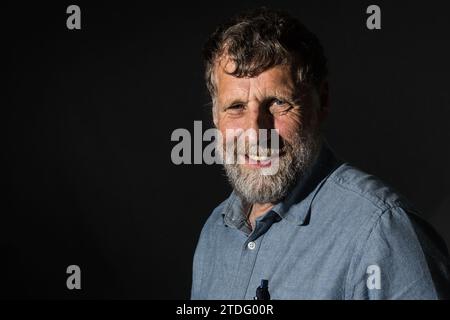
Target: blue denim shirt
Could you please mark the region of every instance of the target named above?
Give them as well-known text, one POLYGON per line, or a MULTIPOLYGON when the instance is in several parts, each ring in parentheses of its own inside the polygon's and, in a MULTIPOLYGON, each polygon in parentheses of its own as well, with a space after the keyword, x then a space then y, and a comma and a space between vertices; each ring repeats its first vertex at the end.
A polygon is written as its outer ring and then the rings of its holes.
POLYGON ((256 225, 253 231, 246 226, 241 199, 234 193, 214 210, 203 227, 194 257, 191 299, 253 299, 262 279, 269 280, 269 292, 272 299, 437 299, 449 297, 450 269, 447 249, 444 243, 429 225, 419 218, 415 209, 395 191, 375 177, 337 159, 325 144, 310 173, 295 186, 288 197, 256 220, 256 225))

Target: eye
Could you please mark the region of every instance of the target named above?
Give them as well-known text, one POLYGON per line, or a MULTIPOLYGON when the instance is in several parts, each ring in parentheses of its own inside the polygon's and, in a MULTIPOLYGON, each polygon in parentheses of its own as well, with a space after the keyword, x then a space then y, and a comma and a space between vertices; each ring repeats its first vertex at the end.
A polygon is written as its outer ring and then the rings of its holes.
POLYGON ((273 104, 278 105, 282 105, 286 103, 284 100, 278 99, 274 99, 273 102, 273 104))
POLYGON ((225 108, 225 111, 232 114, 236 114, 240 113, 244 109, 244 105, 242 104, 234 104, 225 108))
POLYGON ((292 105, 288 102, 282 99, 276 98, 275 98, 271 101, 270 106, 270 112, 275 115, 282 115, 284 114, 292 108, 292 105))

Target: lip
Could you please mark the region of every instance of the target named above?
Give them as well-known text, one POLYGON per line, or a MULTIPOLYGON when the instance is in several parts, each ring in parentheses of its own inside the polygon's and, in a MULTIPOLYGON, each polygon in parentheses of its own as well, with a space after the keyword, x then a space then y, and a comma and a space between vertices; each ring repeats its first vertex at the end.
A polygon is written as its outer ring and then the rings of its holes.
POLYGON ((280 157, 284 154, 281 153, 274 156, 268 157, 249 157, 246 153, 245 158, 245 162, 244 164, 249 167, 258 168, 266 168, 271 166, 272 162, 275 157, 280 157))

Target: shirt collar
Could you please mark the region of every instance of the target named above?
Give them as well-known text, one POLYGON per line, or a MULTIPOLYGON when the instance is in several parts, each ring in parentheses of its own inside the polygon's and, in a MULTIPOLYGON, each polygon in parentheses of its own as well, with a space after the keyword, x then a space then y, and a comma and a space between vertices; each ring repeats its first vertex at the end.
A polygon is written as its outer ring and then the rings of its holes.
POLYGON ((240 229, 247 229, 246 224, 246 215, 248 208, 246 207, 241 199, 234 190, 229 197, 222 213, 223 217, 224 217, 223 221, 226 225, 240 229))
MULTIPOLYGON (((321 188, 328 177, 342 162, 340 159, 337 159, 334 153, 326 142, 324 142, 316 159, 312 166, 296 184, 285 199, 275 205, 270 211, 274 212, 280 217, 296 225, 303 225, 308 223, 311 209, 311 205, 316 195, 321 188)), ((223 221, 226 225, 241 229, 246 227, 246 213, 247 209, 238 195, 233 191, 229 197, 222 213, 223 217, 223 221)))

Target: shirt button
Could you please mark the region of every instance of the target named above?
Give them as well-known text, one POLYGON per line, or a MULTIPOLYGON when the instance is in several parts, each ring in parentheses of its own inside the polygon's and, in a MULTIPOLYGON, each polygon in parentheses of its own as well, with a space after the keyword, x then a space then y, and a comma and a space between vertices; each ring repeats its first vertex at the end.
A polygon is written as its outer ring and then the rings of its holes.
POLYGON ((254 250, 256 246, 255 242, 252 241, 248 243, 248 249, 253 250, 254 250))

